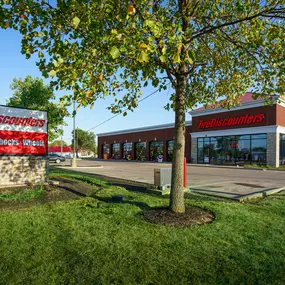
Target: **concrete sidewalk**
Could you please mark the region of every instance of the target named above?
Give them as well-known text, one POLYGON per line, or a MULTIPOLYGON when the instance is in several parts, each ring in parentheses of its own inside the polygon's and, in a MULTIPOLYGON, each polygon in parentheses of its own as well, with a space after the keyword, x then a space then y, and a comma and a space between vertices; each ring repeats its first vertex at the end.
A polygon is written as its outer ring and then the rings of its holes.
MULTIPOLYGON (((285 185, 285 175, 280 171, 268 171, 252 170, 235 168, 215 167, 202 167, 190 164, 187 168, 187 187, 200 193, 216 194, 221 196, 234 197, 256 193, 270 190, 283 188, 285 185)), ((78 162, 80 167, 76 168, 71 168, 67 162, 68 165, 62 166, 64 169, 68 169, 85 173, 101 175, 111 177, 128 181, 132 181, 152 185, 154 182, 154 169, 161 168, 170 168, 172 164, 166 163, 149 163, 129 162, 107 161, 82 160, 78 162), (99 167, 101 164, 102 168, 99 167)))

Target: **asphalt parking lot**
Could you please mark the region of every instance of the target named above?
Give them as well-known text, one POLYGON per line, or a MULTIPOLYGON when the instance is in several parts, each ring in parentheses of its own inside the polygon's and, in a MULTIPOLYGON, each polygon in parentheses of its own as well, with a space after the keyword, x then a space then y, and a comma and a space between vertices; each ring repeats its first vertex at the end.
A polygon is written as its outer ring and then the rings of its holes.
MULTIPOLYGON (((193 190, 202 191, 211 191, 222 194, 226 193, 230 195, 243 195, 271 189, 285 187, 285 172, 279 171, 238 169, 213 167, 189 165, 187 165, 187 187, 189 187, 193 190)), ((97 174, 107 176, 152 184, 154 183, 154 169, 159 168, 171 168, 171 164, 165 163, 150 163, 130 162, 108 161, 97 161, 84 159, 78 161, 78 168, 73 168, 72 170, 93 174, 97 174)), ((70 161, 68 161, 64 164, 60 164, 61 167, 70 168, 70 161)))

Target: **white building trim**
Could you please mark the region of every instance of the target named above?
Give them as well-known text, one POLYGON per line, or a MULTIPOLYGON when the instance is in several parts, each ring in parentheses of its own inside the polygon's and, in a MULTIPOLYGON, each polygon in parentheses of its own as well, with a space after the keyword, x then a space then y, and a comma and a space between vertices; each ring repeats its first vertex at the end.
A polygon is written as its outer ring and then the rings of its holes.
POLYGON ((285 127, 281 126, 278 126, 277 128, 277 132, 280 133, 285 134, 285 127))
POLYGON ((196 110, 190 111, 190 113, 192 117, 196 117, 214 114, 228 112, 246 109, 250 108, 254 108, 264 106, 264 100, 256 100, 252 101, 243 103, 242 104, 241 106, 233 107, 231 109, 221 108, 212 108, 200 110, 196 110))
MULTIPOLYGON (((125 130, 111 132, 105 133, 97 134, 98 137, 104 137, 114 135, 119 135, 132 133, 148 131, 160 130, 163 129, 174 128, 174 123, 170 123, 168 124, 156 125, 152 126, 137 128, 125 130)), ((192 125, 192 121, 186 121, 186 126, 190 126, 192 125)))
POLYGON ((211 131, 197 132, 191 133, 191 138, 206 137, 226 136, 237 135, 255 134, 264 133, 274 133, 279 132, 279 128, 283 128, 285 132, 285 128, 279 126, 273 125, 271 126, 264 126, 260 127, 244 128, 231 129, 219 130, 211 131))
MULTIPOLYGON (((258 107, 267 106, 268 105, 264 105, 264 99, 260 99, 258 100, 254 100, 247 102, 242 102, 240 106, 232 107, 231 109, 219 108, 211 108, 199 110, 194 110, 189 112, 193 118, 194 117, 203 116, 212 114, 228 112, 239 110, 247 109, 250 108, 254 108, 258 107)), ((280 105, 283 107, 285 107, 285 101, 284 99, 277 96, 275 96, 275 99, 273 105, 276 104, 280 105)))

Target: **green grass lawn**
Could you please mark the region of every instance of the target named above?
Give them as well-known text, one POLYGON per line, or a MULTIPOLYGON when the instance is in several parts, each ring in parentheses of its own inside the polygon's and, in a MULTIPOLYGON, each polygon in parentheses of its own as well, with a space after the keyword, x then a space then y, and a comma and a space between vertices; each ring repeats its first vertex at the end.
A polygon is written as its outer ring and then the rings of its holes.
POLYGON ((13 189, 13 191, 12 191, 9 189, 2 193, 0 193, 0 201, 24 201, 38 198, 39 197, 43 194, 43 187, 41 186, 37 186, 31 189, 27 188, 28 189, 13 189))
POLYGON ((129 192, 122 188, 109 185, 97 179, 79 175, 76 179, 82 179, 94 186, 94 193, 101 197, 109 197, 115 194, 124 194, 128 203, 105 203, 90 197, 42 205, 15 211, 0 211, 0 284, 150 284, 206 284, 281 284, 285 284, 285 194, 281 193, 262 200, 243 204, 199 195, 188 195, 186 200, 187 206, 198 206, 214 211, 217 220, 208 225, 183 228, 174 228, 150 224, 142 219, 140 213, 143 208, 167 205, 169 199, 133 192, 129 192))

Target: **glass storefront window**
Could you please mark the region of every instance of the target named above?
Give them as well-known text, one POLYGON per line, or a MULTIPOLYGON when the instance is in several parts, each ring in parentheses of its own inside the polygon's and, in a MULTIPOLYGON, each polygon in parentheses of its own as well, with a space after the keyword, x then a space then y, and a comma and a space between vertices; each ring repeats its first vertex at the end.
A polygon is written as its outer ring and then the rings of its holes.
POLYGON ((225 160, 226 154, 226 145, 225 147, 226 142, 224 138, 225 137, 218 137, 217 140, 217 163, 219 164, 223 164, 225 160))
POLYGON ((236 136, 236 139, 239 140, 250 139, 250 135, 239 135, 241 136, 236 136))
POLYGON ((218 142, 216 138, 211 138, 210 141, 210 146, 209 150, 210 156, 210 162, 216 164, 218 163, 218 142))
POLYGON ((256 135, 248 135, 232 136, 216 137, 198 138, 198 163, 226 164, 236 164, 253 163, 266 164, 266 152, 267 134, 258 134, 256 135))
POLYGON ((145 161, 146 159, 146 142, 140 142, 135 144, 135 159, 141 161, 145 161))
POLYGON ((103 144, 103 159, 109 159, 110 157, 110 148, 109 144, 103 144))
POLYGON ((204 159, 203 148, 204 142, 203 144, 203 139, 198 139, 198 163, 204 163, 204 159))
POLYGON ((124 143, 123 146, 123 159, 127 160, 131 160, 133 159, 132 156, 132 143, 128 142, 126 143, 124 143))
POLYGON ((167 161, 170 161, 171 163, 173 156, 174 144, 174 140, 170 140, 172 141, 168 141, 167 144, 167 161))
POLYGON ((208 138, 204 138, 203 154, 204 156, 203 162, 206 163, 210 163, 210 139, 208 138))
POLYGON ((236 142, 236 160, 237 162, 246 163, 250 163, 251 158, 250 149, 250 140, 238 139, 236 142))
POLYGON ((267 135, 265 134, 257 134, 255 135, 251 135, 251 139, 266 139, 267 137, 267 135))
POLYGON ((225 158, 224 162, 228 164, 234 164, 235 160, 235 153, 236 145, 236 141, 234 136, 227 136, 229 137, 224 137, 225 156, 225 158))
POLYGON ((163 157, 163 142, 159 141, 153 141, 155 142, 150 142, 150 150, 149 154, 150 158, 150 161, 161 161, 162 163, 163 157))
POLYGON ((256 163, 262 164, 266 163, 266 158, 267 140, 263 138, 258 138, 260 139, 252 139, 252 161, 256 163))
POLYGON ((112 145, 112 158, 115 159, 120 159, 120 145, 119 143, 115 143, 113 144, 112 145))

